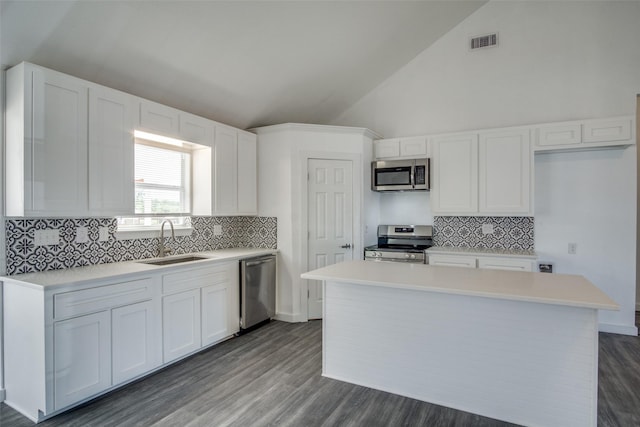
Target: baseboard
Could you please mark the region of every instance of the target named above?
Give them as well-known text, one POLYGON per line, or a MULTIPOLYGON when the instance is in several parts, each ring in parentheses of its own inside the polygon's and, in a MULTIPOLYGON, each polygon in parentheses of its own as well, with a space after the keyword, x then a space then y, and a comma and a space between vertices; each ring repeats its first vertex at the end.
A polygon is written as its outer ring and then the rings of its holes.
POLYGON ((599 323, 599 332, 613 333, 618 334, 634 336, 638 336, 638 328, 635 326, 621 325, 613 324, 599 323))
POLYGON ((638 302, 636 303, 636 307, 635 311, 640 311, 640 302, 638 302))
POLYGON ((298 321, 298 316, 294 315, 295 314, 285 313, 280 312, 276 314, 274 318, 276 320, 282 321, 290 323, 296 323, 301 321, 299 319, 298 321))
POLYGON ((0 402, 4 402, 6 396, 6 392, 5 389, 0 389, 0 402))

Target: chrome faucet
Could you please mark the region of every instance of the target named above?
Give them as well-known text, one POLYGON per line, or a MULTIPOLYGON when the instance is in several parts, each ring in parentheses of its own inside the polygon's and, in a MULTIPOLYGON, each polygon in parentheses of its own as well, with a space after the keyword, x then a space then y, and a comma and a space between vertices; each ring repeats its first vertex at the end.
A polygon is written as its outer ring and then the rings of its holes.
POLYGON ((161 224, 160 236, 159 251, 159 257, 164 257, 173 250, 171 248, 165 247, 164 240, 164 225, 168 222, 170 226, 171 230, 171 237, 175 244, 175 235, 174 226, 171 220, 165 219, 161 224))

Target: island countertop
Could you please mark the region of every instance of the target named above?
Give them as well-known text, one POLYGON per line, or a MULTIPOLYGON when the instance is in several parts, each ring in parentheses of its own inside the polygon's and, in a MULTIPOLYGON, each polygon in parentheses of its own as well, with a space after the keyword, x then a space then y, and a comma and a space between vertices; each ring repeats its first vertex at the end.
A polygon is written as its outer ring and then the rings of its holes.
POLYGON ((307 279, 351 283, 372 286, 378 286, 492 298, 596 309, 619 310, 619 305, 598 288, 582 276, 574 275, 463 268, 407 263, 375 262, 359 260, 335 264, 302 274, 302 278, 307 279))

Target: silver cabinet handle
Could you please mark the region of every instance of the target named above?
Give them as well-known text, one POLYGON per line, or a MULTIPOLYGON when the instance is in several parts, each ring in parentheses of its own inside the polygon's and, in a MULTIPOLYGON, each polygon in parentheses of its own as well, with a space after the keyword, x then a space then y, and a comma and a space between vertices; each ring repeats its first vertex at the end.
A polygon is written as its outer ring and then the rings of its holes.
POLYGON ((347 244, 340 246, 342 248, 347 249, 351 248, 351 244, 347 244))

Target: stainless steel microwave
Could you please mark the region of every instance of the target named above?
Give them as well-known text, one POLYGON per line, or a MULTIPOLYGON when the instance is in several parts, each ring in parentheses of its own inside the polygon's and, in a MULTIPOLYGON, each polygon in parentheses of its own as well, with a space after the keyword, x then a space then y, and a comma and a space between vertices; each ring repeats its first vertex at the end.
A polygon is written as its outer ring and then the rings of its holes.
POLYGON ((371 165, 371 185, 373 191, 425 191, 430 189, 430 159, 426 158, 422 159, 395 160, 389 161, 374 161, 371 165))

